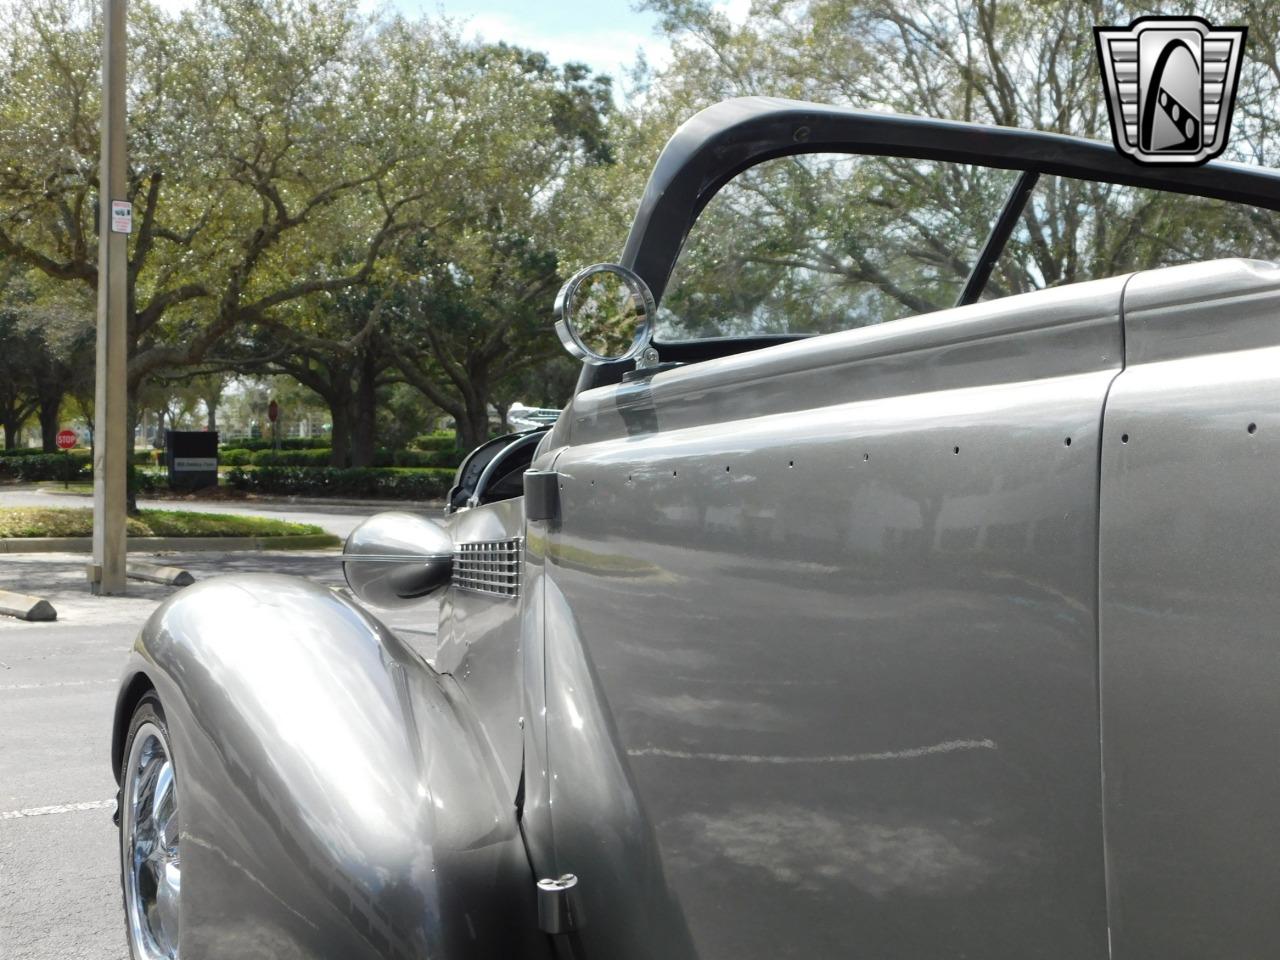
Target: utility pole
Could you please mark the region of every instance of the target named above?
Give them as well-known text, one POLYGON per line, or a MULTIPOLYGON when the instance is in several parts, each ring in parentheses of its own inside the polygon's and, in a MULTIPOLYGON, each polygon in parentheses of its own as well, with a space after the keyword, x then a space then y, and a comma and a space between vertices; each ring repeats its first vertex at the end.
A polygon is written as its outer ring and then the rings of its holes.
POLYGON ((102 125, 101 129, 100 192, 96 374, 95 391, 93 561, 87 570, 93 593, 114 596, 125 593, 127 474, 133 439, 127 433, 127 245, 132 213, 127 191, 127 161, 125 91, 126 32, 126 0, 104 0, 102 125))

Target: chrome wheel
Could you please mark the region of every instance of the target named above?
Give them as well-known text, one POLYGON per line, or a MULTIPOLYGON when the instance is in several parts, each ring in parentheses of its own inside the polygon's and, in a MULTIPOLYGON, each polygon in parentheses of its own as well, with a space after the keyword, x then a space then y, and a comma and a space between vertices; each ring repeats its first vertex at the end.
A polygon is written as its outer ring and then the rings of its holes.
POLYGON ((161 720, 147 718, 135 730, 124 771, 122 807, 122 860, 125 904, 130 942, 137 960, 171 960, 179 955, 181 866, 178 804, 172 756, 161 720))

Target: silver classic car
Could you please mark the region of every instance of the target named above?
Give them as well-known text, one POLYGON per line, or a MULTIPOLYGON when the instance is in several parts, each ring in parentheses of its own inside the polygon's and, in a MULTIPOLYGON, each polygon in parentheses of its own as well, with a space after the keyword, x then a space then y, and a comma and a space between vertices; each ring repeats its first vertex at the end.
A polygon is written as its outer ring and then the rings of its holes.
POLYGON ((741 99, 711 107, 680 127, 658 159, 619 262, 588 267, 564 286, 556 305, 560 338, 584 362, 576 393, 553 426, 493 440, 468 457, 440 521, 405 513, 378 515, 350 536, 343 558, 350 593, 280 576, 223 576, 186 589, 159 608, 138 638, 119 692, 111 760, 119 782, 123 899, 134 958, 533 958, 703 960, 846 957, 1119 960, 1274 956, 1280 939, 1280 354, 1280 173, 1225 163, 1165 170, 1136 165, 1102 142, 771 99, 741 99), (439 598, 437 650, 425 660, 365 608, 410 604, 439 598))

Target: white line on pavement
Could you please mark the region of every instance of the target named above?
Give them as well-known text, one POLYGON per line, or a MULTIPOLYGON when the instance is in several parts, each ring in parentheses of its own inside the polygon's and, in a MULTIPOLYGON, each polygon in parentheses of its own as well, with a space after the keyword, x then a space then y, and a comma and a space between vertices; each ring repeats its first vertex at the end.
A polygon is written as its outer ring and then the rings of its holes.
POLYGON ((91 810, 106 809, 114 806, 115 800, 98 800, 67 804, 39 807, 34 807, 10 811, 0 811, 0 821, 91 810))
POLYGON ((118 681, 110 679, 65 681, 41 683, 28 683, 0 685, 0 691, 40 689, 66 687, 75 687, 91 685, 102 685, 113 684, 118 681))

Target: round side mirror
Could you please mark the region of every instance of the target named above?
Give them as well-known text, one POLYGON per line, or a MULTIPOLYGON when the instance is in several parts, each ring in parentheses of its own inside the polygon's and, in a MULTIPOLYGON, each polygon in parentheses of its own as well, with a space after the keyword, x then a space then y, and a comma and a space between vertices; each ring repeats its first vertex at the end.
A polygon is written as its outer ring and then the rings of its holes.
POLYGON ((452 578, 453 543, 449 533, 436 523, 413 514, 387 511, 371 517, 354 530, 347 539, 342 558, 344 575, 351 590, 364 602, 384 608, 401 607, 426 597, 448 584, 452 578))
POLYGON ((556 329, 563 345, 572 355, 593 364, 636 359, 644 352, 652 338, 656 304, 646 283, 630 269, 616 264, 602 263, 588 266, 571 277, 560 290, 555 303, 556 329))

